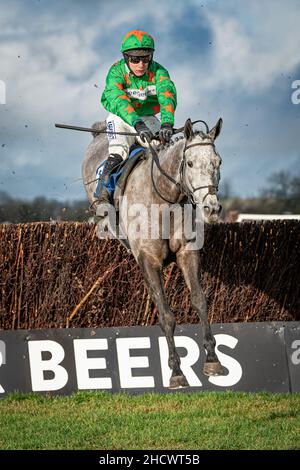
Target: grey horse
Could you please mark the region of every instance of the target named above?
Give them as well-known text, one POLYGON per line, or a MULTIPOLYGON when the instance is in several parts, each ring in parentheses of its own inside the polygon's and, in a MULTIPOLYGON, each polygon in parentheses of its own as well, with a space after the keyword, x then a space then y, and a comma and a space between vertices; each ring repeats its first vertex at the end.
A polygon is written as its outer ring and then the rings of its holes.
MULTIPOLYGON (((123 199, 119 204, 119 215, 120 225, 126 218, 127 226, 123 226, 131 251, 142 271, 149 293, 159 312, 159 323, 166 337, 169 354, 168 364, 171 370, 170 388, 187 387, 188 383, 180 367, 180 358, 176 350, 174 340, 175 318, 168 304, 164 288, 162 270, 169 263, 175 261, 181 270, 190 293, 191 306, 197 311, 201 322, 203 334, 203 342, 206 352, 206 357, 203 371, 205 375, 223 375, 224 371, 215 352, 216 343, 208 321, 206 300, 199 281, 199 247, 195 247, 195 235, 193 231, 191 236, 187 236, 181 231, 178 237, 178 224, 174 223, 174 212, 170 230, 167 237, 158 230, 159 235, 153 237, 153 222, 147 222, 147 216, 153 207, 171 207, 175 204, 181 208, 190 207, 194 215, 196 207, 205 223, 217 223, 221 209, 217 194, 220 172, 221 159, 216 150, 214 142, 221 130, 222 118, 210 131, 206 124, 206 132, 195 131, 192 122, 188 118, 183 129, 183 137, 174 139, 169 145, 161 145, 145 151, 146 158, 137 165, 129 176, 124 192, 123 199), (147 227, 142 236, 136 236, 136 230, 129 229, 134 224, 135 229, 146 223, 147 227), (130 209, 139 207, 138 213, 130 209), (158 157, 155 164, 155 153, 158 157)), ((87 150, 83 162, 82 173, 88 198, 91 203, 95 202, 94 192, 96 184, 95 177, 96 168, 108 155, 108 136, 95 133, 94 137, 87 150)), ((93 129, 105 130, 105 122, 94 124, 93 129)), ((195 216, 192 221, 195 227, 195 216)), ((161 224, 161 217, 157 223, 161 224)))

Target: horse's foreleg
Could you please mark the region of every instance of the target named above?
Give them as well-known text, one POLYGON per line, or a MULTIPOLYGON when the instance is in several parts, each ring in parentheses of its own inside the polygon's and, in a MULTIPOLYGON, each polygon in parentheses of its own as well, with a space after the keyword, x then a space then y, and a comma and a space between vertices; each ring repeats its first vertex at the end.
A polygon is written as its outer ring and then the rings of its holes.
POLYGON ((191 306, 197 311, 203 330, 203 342, 206 352, 206 359, 203 371, 205 375, 223 375, 224 371, 217 357, 215 350, 215 346, 216 344, 214 336, 212 334, 210 325, 208 321, 207 312, 207 303, 199 281, 199 252, 195 250, 181 250, 176 254, 177 263, 183 274, 186 283, 190 291, 191 306))
POLYGON ((162 274, 162 267, 158 264, 153 263, 153 261, 144 255, 140 255, 138 262, 141 268, 151 297, 157 307, 159 314, 159 323, 166 337, 169 353, 169 358, 168 363, 172 372, 170 380, 170 388, 175 388, 188 386, 187 380, 181 370, 180 365, 180 359, 175 347, 174 338, 174 332, 176 324, 174 315, 170 309, 166 298, 162 274))

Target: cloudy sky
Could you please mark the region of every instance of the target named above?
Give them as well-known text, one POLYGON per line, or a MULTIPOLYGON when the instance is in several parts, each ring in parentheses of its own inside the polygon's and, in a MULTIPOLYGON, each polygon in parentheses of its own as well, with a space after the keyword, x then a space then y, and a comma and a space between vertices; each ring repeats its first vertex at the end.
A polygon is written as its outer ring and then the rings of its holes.
POLYGON ((180 127, 187 118, 207 120, 211 128, 220 116, 224 119, 223 131, 216 144, 223 159, 222 181, 229 181, 235 194, 242 196, 256 195, 271 173, 280 170, 300 173, 300 104, 292 104, 293 82, 300 79, 300 0, 225 0, 166 0, 143 2, 139 0, 90 0, 86 1, 72 0, 0 0, 0 94, 6 87, 6 104, 0 104, 0 189, 16 197, 32 198, 41 195, 61 200, 85 198, 81 179, 81 164, 84 152, 91 138, 90 134, 56 129, 53 123, 58 122, 89 127, 94 121, 106 119, 106 111, 101 107, 100 98, 108 69, 118 57, 122 37, 131 29, 141 29, 149 32, 155 39, 157 45, 155 59, 168 69, 178 91, 178 103, 175 126, 180 127))

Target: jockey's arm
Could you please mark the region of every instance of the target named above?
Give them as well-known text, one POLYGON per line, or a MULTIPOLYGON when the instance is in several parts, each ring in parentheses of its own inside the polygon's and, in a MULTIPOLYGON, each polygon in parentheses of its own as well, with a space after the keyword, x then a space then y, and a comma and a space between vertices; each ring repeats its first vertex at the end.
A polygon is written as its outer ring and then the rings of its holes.
POLYGON ((172 128, 174 125, 174 114, 177 104, 177 94, 175 85, 171 79, 167 70, 163 67, 159 65, 158 69, 157 69, 155 74, 155 78, 157 97, 158 101, 160 105, 161 121, 162 124, 167 123, 171 124, 172 128))
POLYGON ((130 98, 125 91, 125 79, 123 75, 118 72, 117 68, 114 64, 109 71, 106 80, 106 86, 101 98, 101 102, 105 109, 110 112, 118 116, 131 126, 134 126, 135 123, 141 119, 135 111, 133 104, 130 98))

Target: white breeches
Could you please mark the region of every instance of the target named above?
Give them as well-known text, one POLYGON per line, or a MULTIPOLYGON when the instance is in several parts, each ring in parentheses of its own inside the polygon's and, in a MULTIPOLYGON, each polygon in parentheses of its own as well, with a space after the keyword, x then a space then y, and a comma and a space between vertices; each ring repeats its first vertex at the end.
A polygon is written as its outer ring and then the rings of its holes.
MULTIPOLYGON (((110 133, 108 135, 107 133, 109 145, 109 154, 115 153, 120 155, 124 160, 128 157, 130 147, 136 142, 144 147, 148 147, 148 143, 143 143, 138 136, 131 136, 121 135, 110 133)), ((106 120, 107 127, 107 131, 112 132, 123 132, 136 133, 135 129, 124 121, 119 117, 111 113, 110 113, 106 120)), ((160 127, 160 122, 156 116, 143 116, 141 118, 153 133, 154 134, 159 131, 160 127)))

